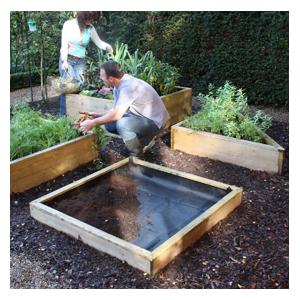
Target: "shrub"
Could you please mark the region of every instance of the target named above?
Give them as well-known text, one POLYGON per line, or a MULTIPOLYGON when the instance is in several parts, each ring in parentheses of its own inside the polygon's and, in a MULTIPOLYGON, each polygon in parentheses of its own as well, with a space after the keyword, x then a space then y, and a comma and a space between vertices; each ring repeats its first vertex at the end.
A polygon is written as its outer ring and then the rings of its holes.
MULTIPOLYGON (((29 86, 29 72, 18 72, 20 73, 15 73, 10 75, 10 91, 13 91, 18 89, 25 88, 29 86)), ((35 71, 31 73, 31 77, 32 85, 38 85, 40 82, 40 76, 38 72, 36 71, 35 71)))
POLYGON ((247 98, 242 89, 238 89, 229 82, 226 82, 223 86, 217 89, 212 85, 208 87, 209 92, 207 95, 199 94, 202 103, 202 107, 201 111, 185 120, 182 126, 198 131, 206 131, 246 140, 264 143, 263 139, 257 131, 257 127, 264 131, 266 131, 271 125, 272 118, 260 111, 257 112, 254 117, 250 116, 249 110, 247 102, 247 98))

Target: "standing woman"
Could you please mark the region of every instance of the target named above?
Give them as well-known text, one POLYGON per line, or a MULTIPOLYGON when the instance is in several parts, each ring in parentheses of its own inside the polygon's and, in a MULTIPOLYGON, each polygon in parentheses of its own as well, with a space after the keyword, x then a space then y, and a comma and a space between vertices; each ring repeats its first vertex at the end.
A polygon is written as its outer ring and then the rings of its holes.
MULTIPOLYGON (((84 82, 84 73, 86 66, 85 58, 86 48, 91 39, 97 47, 112 53, 113 49, 111 45, 101 40, 92 24, 92 22, 99 18, 101 12, 89 11, 80 11, 76 13, 76 18, 66 21, 63 26, 62 33, 59 66, 59 70, 61 78, 66 78, 68 74, 75 79, 82 83, 84 82)), ((60 100, 60 114, 65 116, 65 95, 61 93, 60 100)))

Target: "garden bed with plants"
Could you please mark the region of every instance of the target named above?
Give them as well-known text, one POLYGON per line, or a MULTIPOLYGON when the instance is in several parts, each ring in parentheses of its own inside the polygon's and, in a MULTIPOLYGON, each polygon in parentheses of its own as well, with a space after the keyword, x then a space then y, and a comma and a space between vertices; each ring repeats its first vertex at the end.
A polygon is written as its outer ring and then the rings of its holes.
POLYGON ((13 106, 10 128, 10 156, 11 160, 10 167, 10 180, 12 192, 22 192, 60 175, 92 160, 98 159, 98 151, 97 147, 104 144, 106 139, 101 128, 97 128, 95 132, 84 136, 77 130, 70 120, 60 117, 54 117, 50 115, 44 116, 40 112, 32 110, 27 104, 22 103, 13 106))
MULTIPOLYGON (((240 206, 226 219, 217 225, 192 246, 177 257, 166 267, 153 277, 142 273, 117 259, 96 250, 57 231, 39 223, 30 216, 29 205, 31 201, 99 170, 99 165, 91 162, 23 193, 12 193, 11 198, 10 217, 11 227, 10 243, 11 257, 11 271, 10 276, 11 288, 241 288, 289 288, 289 282, 289 167, 289 124, 278 117, 278 121, 274 121, 266 133, 286 149, 282 175, 250 170, 242 167, 184 153, 170 148, 170 134, 158 139, 155 145, 145 157, 147 161, 229 184, 243 187, 243 200, 240 206)), ((101 159, 104 167, 124 159, 128 153, 122 141, 118 139, 112 139, 105 147, 101 148, 101 159)), ((50 102, 42 101, 33 103, 32 107, 54 114, 59 113, 59 100, 50 102)), ((199 107, 196 101, 192 107, 199 107)))
POLYGON ((137 49, 133 54, 129 52, 127 44, 116 44, 115 54, 108 54, 102 53, 99 49, 99 56, 97 66, 93 61, 88 62, 89 67, 86 73, 87 80, 79 94, 66 94, 66 109, 67 115, 76 118, 79 110, 88 111, 92 111, 104 113, 112 107, 113 99, 112 90, 106 87, 99 79, 99 66, 107 60, 112 59, 118 62, 121 66, 125 73, 128 73, 149 83, 157 92, 161 97, 171 117, 165 127, 168 127, 179 122, 192 113, 192 89, 187 87, 182 87, 178 86, 178 80, 180 76, 178 69, 166 63, 161 62, 154 57, 152 50, 142 55, 137 49))
POLYGON ((256 170, 265 171, 272 173, 281 173, 284 156, 284 149, 264 132, 271 126, 272 118, 258 110, 252 118, 250 115, 246 97, 242 90, 239 90, 228 82, 222 87, 216 90, 211 85, 209 94, 205 96, 201 95, 202 108, 200 112, 188 118, 184 121, 172 126, 171 139, 172 149, 182 151, 191 154, 218 160, 234 164, 256 170))

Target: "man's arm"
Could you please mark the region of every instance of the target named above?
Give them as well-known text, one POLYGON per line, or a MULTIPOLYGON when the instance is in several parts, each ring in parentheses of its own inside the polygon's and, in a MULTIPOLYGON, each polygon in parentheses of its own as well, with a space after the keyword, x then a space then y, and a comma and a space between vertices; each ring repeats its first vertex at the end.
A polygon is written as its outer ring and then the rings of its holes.
POLYGON ((97 125, 101 125, 106 124, 111 122, 116 121, 122 118, 127 109, 128 108, 124 106, 115 106, 105 114, 92 120, 87 120, 81 123, 80 124, 80 130, 84 132, 90 131, 93 127, 97 125))

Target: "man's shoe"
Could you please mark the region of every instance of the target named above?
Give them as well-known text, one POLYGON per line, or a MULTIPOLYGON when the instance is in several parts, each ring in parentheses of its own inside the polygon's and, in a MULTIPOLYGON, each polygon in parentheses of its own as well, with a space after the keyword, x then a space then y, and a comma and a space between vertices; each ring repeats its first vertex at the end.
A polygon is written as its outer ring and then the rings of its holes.
POLYGON ((155 144, 156 140, 156 136, 153 138, 152 139, 149 143, 149 144, 144 147, 143 148, 142 152, 145 153, 151 149, 155 144))

